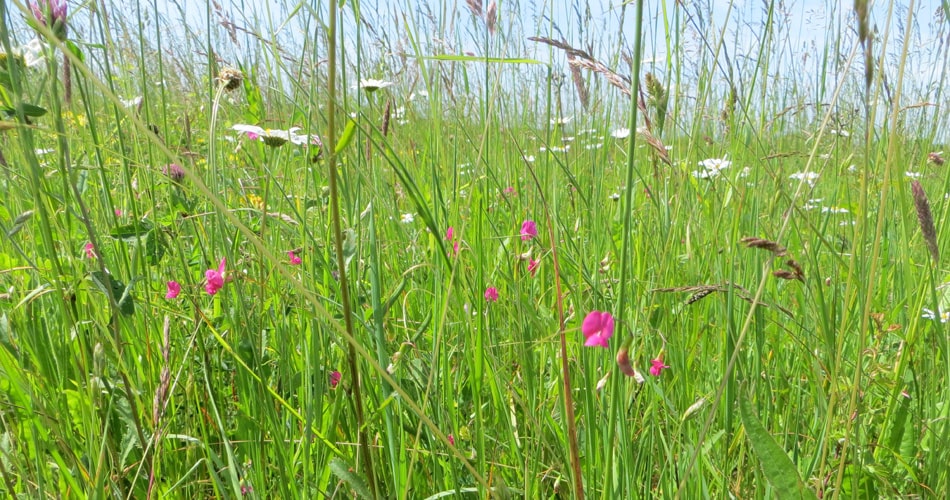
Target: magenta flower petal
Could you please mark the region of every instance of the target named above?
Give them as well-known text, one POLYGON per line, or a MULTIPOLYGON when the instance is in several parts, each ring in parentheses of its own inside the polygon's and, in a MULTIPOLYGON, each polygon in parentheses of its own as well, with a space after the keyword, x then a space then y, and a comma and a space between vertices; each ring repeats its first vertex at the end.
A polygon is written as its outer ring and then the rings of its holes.
POLYGON ((529 272, 534 277, 538 269, 540 263, 538 260, 530 259, 528 264, 528 268, 527 268, 529 272))
POLYGON ((488 287, 484 294, 485 300, 489 302, 495 302, 498 300, 499 296, 497 289, 494 287, 488 287))
POLYGON ((537 236, 537 225, 535 221, 531 220, 525 220, 522 225, 520 231, 521 239, 525 241, 529 240, 537 236))
POLYGON ((660 376, 662 370, 670 368, 670 367, 664 364, 662 358, 657 358, 652 360, 651 361, 651 366, 649 371, 652 376, 660 376))
POLYGON ((342 378, 342 374, 338 371, 332 371, 329 376, 329 379, 331 388, 336 388, 342 378))
POLYGON ((297 265, 301 264, 302 261, 300 257, 296 255, 293 251, 289 251, 288 254, 291 266, 292 265, 297 265))
POLYGON ((206 271, 206 290, 209 295, 215 295, 224 285, 224 281, 226 259, 224 257, 221 261, 217 270, 210 269, 206 271))
POLYGON ((165 298, 168 299, 172 299, 176 298, 179 294, 181 290, 181 286, 178 282, 174 281, 167 281, 167 292, 165 298))
POLYGON ((614 330, 614 318, 609 312, 591 311, 585 318, 582 324, 582 332, 586 339, 584 346, 599 346, 607 348, 609 338, 612 337, 614 330))

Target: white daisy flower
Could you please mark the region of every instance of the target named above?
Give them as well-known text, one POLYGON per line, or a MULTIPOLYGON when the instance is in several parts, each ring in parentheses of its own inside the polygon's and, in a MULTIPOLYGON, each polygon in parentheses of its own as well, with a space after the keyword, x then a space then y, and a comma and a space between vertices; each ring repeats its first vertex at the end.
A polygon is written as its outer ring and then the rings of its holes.
POLYGON ((360 88, 369 92, 374 92, 377 90, 383 89, 395 85, 391 82, 375 79, 362 79, 359 84, 360 88))

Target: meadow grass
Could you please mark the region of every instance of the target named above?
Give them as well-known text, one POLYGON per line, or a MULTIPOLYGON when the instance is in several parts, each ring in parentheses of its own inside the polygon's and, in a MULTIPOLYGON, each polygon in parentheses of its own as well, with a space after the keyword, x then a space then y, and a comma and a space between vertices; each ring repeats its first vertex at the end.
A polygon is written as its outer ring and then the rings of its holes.
POLYGON ((585 1, 564 6, 526 2, 343 2, 275 2, 247 14, 239 4, 69 3, 40 2, 38 22, 28 4, 0 2, 2 118, 0 122, 0 491, 17 498, 466 498, 944 497, 950 488, 950 359, 946 255, 949 180, 944 161, 947 53, 926 43, 948 39, 947 5, 824 3, 825 39, 802 41, 791 26, 788 4, 636 2, 594 16, 585 1), (26 45, 35 36, 46 43, 35 55, 26 45))

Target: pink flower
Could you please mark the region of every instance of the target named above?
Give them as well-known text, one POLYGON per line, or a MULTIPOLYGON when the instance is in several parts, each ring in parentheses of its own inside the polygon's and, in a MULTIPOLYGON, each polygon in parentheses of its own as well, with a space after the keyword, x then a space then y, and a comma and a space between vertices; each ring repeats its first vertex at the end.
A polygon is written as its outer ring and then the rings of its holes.
POLYGON ((528 270, 531 275, 531 276, 535 276, 537 271, 539 267, 540 262, 538 260, 530 259, 528 265, 528 270))
POLYGON ((536 221, 530 220, 525 220, 522 225, 520 231, 521 239, 524 241, 530 240, 538 235, 536 221))
POLYGON ((90 242, 87 242, 84 246, 84 251, 87 258, 91 259, 95 259, 96 257, 95 249, 94 245, 90 242))
POLYGON ((453 434, 448 434, 447 437, 448 440, 451 445, 454 446, 455 444, 455 439, 453 434))
POLYGON ((342 378, 342 374, 338 371, 332 371, 329 375, 329 380, 331 388, 336 388, 342 378))
POLYGON ((486 301, 491 302, 495 302, 498 300, 499 296, 497 289, 494 287, 488 287, 485 291, 484 296, 486 301))
POLYGON ((511 186, 507 187, 503 190, 503 191, 505 195, 514 196, 518 195, 517 194, 515 188, 511 186))
POLYGON ((447 229, 445 239, 448 241, 453 241, 454 239, 454 228, 450 225, 447 229))
POLYGON ((458 255, 459 251, 459 242, 457 241, 453 243, 453 249, 454 255, 458 255))
POLYGON ((288 254, 291 266, 292 265, 297 265, 301 264, 302 260, 297 256, 295 255, 294 251, 289 251, 288 254))
POLYGON ((114 211, 114 212, 117 217, 121 217, 123 213, 121 209, 117 208, 114 211))
POLYGON ((209 295, 215 295, 224 285, 225 269, 226 259, 223 257, 217 270, 212 269, 206 270, 206 290, 209 295))
POLYGON ((584 346, 600 346, 606 348, 608 347, 608 339, 613 335, 614 329, 614 319, 609 312, 591 311, 584 319, 582 325, 582 332, 586 339, 584 346))
POLYGON ((663 369, 667 369, 671 367, 664 364, 662 358, 657 358, 652 360, 651 361, 651 366, 649 371, 652 376, 660 376, 663 369))
POLYGON ((175 299, 179 294, 181 290, 181 286, 178 282, 174 281, 167 281, 167 292, 165 298, 168 299, 175 299))

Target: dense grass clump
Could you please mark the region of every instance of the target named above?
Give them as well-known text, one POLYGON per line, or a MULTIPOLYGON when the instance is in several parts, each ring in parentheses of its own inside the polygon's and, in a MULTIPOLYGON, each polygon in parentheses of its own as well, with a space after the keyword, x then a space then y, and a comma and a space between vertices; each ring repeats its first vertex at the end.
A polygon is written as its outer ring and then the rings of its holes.
POLYGON ((783 3, 573 2, 568 6, 526 2, 272 2, 252 8, 239 3, 13 2, 0 2, 0 476, 3 496, 23 498, 447 498, 943 497, 950 488, 950 381, 948 233, 946 50, 930 49, 948 38, 947 5, 807 3, 803 22, 783 3))

